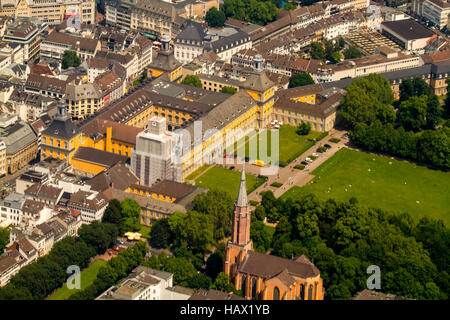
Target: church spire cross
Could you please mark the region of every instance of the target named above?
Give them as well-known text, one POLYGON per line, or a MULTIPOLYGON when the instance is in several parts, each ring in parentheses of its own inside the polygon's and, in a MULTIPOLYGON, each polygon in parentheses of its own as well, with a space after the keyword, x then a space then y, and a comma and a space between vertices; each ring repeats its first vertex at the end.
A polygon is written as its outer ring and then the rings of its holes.
POLYGON ((240 207, 244 207, 248 206, 247 192, 246 187, 245 167, 245 165, 244 163, 241 176, 240 187, 239 186, 238 196, 236 202, 236 206, 240 207))

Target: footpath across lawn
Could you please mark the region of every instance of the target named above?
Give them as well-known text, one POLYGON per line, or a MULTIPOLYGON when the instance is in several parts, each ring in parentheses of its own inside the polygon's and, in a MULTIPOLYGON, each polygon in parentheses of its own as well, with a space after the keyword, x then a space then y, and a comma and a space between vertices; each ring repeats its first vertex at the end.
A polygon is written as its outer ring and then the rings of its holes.
POLYGON ((97 277, 99 271, 102 266, 106 265, 107 262, 103 260, 97 260, 88 267, 82 271, 80 275, 81 277, 81 290, 74 289, 70 290, 67 288, 67 284, 64 284, 62 288, 58 289, 46 299, 48 300, 66 300, 73 294, 79 291, 83 290, 87 287, 92 284, 97 277))
POLYGON ((419 218, 426 216, 443 219, 446 224, 450 226, 450 173, 431 169, 408 162, 395 160, 388 157, 343 148, 311 173, 316 177, 304 187, 295 186, 287 191, 281 198, 290 197, 294 199, 301 195, 311 193, 322 199, 333 198, 337 200, 346 201, 353 197, 357 198, 361 204, 371 207, 398 212, 408 212, 413 216, 419 218))
MULTIPOLYGON (((311 131, 308 135, 301 136, 296 133, 298 127, 287 125, 282 125, 279 130, 279 140, 278 144, 279 152, 279 161, 281 162, 288 163, 292 161, 314 145, 314 139, 320 140, 327 134, 325 133, 311 131)), ((266 139, 265 135, 259 134, 257 141, 257 153, 256 157, 260 160, 264 160, 267 164, 271 157, 271 134, 268 130, 266 139)), ((238 155, 244 154, 244 150, 243 139, 246 139, 245 148, 245 156, 249 158, 249 138, 245 137, 235 144, 235 149, 238 155), (237 149, 237 144, 240 147, 237 149)), ((249 137, 255 139, 256 139, 256 131, 249 137)), ((250 156, 251 160, 257 160, 250 156)))

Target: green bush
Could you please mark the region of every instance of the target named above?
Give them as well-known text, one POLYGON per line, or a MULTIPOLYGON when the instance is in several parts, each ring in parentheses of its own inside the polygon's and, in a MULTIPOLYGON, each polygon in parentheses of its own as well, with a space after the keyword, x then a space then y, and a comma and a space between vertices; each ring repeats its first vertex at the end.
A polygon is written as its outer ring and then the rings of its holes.
POLYGON ((250 200, 249 203, 251 206, 256 206, 260 203, 259 202, 254 200, 250 200))
POLYGON ((282 186, 284 184, 277 182, 275 182, 270 185, 277 188, 278 188, 282 186))
POLYGON ((317 158, 317 157, 312 155, 311 155, 308 157, 312 160, 318 159, 317 158))
POLYGON ((326 131, 322 133, 321 134, 320 136, 316 138, 316 141, 320 141, 321 140, 328 135, 328 132, 326 131))
POLYGON ((280 166, 278 167, 282 167, 282 168, 287 166, 287 163, 283 161, 280 161, 278 165, 280 166))
POLYGON ((306 166, 300 164, 293 167, 296 169, 303 170, 305 167, 306 166))
POLYGON ((338 143, 340 140, 341 139, 335 138, 331 138, 329 141, 333 143, 338 143))

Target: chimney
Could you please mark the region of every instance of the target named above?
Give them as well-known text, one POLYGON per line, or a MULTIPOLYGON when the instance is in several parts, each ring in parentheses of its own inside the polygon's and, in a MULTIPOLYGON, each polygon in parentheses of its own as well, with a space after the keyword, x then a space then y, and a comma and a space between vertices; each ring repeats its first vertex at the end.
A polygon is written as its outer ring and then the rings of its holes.
POLYGON ((163 35, 161 38, 162 48, 161 46, 161 51, 167 52, 170 51, 170 43, 171 39, 170 36, 166 35, 163 35))

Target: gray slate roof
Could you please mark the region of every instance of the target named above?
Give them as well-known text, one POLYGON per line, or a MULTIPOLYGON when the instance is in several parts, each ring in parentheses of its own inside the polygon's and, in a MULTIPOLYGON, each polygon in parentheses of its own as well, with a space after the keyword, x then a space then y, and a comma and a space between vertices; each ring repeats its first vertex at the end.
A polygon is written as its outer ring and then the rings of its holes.
POLYGON ((5 142, 6 146, 6 155, 12 155, 16 153, 24 148, 37 141, 37 137, 30 125, 27 124, 21 121, 1 131, 0 132, 0 140, 5 142))

